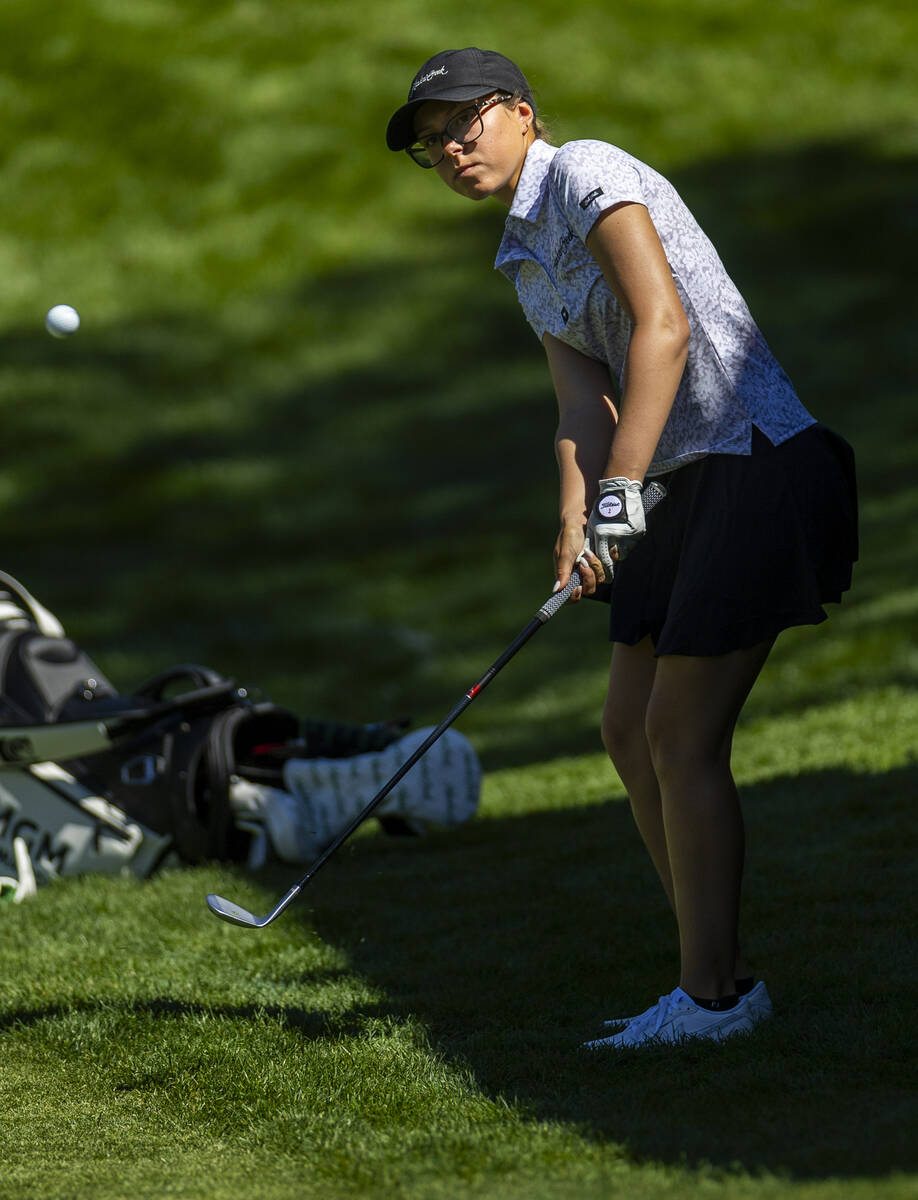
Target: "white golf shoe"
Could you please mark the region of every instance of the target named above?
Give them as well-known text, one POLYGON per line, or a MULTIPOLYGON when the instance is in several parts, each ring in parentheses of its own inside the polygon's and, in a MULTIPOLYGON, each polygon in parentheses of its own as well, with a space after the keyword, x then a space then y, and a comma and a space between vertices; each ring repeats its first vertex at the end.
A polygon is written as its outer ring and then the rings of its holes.
POLYGON ((740 1003, 745 1004, 753 1016, 755 1023, 768 1018, 773 1015, 772 1003, 764 982, 759 980, 747 994, 741 997, 740 1003))
MULTIPOLYGON (((756 1022, 772 1016, 773 1010, 769 994, 763 981, 758 981, 750 991, 740 996, 739 1003, 748 1005, 754 1014, 756 1022)), ((643 1020, 650 1012, 655 1011, 658 1005, 659 1001, 636 1017, 625 1017, 605 1019, 602 1023, 604 1027, 620 1031, 634 1022, 643 1020)))
POLYGON ((771 1014, 771 1003, 763 983, 759 983, 730 1010, 713 1011, 696 1004, 680 986, 658 999, 657 1003, 632 1020, 620 1031, 608 1037, 585 1043, 584 1048, 594 1050, 616 1047, 631 1047, 650 1044, 677 1043, 687 1040, 701 1038, 720 1041, 737 1034, 749 1032, 759 1021, 771 1014), (750 1006, 749 999, 754 996, 754 1001, 750 1006))

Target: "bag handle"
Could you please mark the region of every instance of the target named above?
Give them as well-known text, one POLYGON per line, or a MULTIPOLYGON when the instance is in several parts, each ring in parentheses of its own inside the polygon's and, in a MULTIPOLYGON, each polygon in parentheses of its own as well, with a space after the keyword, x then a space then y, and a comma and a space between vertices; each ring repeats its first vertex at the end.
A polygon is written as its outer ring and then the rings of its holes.
POLYGON ((35 599, 27 589, 16 579, 4 571, 0 571, 0 581, 12 596, 12 602, 5 602, 0 593, 0 619, 11 620, 28 614, 42 634, 48 637, 63 638, 65 634, 64 628, 55 616, 35 599), (15 604, 18 599, 22 608, 15 604))
MULTIPOLYGON (((134 696, 163 702, 166 688, 177 681, 191 682, 196 690, 216 688, 233 683, 212 669, 195 664, 180 664, 167 669, 155 676, 141 683, 133 693, 134 696)), ((177 697, 183 701, 186 697, 177 697)))

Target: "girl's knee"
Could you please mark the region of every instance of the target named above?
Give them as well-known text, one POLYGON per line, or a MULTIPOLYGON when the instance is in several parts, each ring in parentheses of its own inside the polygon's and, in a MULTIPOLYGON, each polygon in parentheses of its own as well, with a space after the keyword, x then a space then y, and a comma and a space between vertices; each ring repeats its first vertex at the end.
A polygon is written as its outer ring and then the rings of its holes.
POLYGON ((663 714, 651 704, 645 718, 645 733, 648 749, 655 773, 662 784, 668 777, 687 777, 718 770, 729 764, 731 741, 730 731, 712 731, 703 727, 687 713, 681 717, 663 714))
POLYGON ((644 729, 644 714, 642 710, 637 712, 607 705, 603 713, 601 731, 603 744, 614 765, 631 761, 636 755, 647 756, 647 744, 644 729))

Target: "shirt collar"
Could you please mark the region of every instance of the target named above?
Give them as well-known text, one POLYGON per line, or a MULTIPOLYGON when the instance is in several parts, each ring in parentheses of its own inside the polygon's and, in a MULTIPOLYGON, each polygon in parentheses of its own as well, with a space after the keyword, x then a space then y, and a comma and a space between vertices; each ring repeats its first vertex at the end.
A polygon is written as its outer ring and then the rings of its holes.
POLYGON ((533 222, 537 220, 547 186, 549 166, 558 149, 538 138, 529 147, 509 212, 509 217, 533 222))
POLYGON ((547 189, 549 166, 558 149, 541 140, 536 140, 529 147, 505 224, 503 237, 493 266, 513 278, 514 261, 533 256, 533 252, 527 247, 533 236, 532 228, 538 220, 547 189))

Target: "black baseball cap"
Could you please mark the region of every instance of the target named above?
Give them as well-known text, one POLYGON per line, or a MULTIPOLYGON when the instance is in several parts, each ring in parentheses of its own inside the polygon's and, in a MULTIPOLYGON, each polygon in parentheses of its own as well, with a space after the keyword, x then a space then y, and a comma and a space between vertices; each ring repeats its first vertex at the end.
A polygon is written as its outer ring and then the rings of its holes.
POLYGON ((420 68, 411 85, 407 102, 398 109, 389 122, 386 137, 389 150, 405 150, 415 140, 414 117, 419 106, 433 100, 454 101, 475 99, 494 91, 506 91, 512 94, 519 93, 534 107, 530 86, 515 63, 497 52, 468 47, 463 49, 443 51, 432 57, 420 68))

